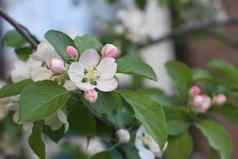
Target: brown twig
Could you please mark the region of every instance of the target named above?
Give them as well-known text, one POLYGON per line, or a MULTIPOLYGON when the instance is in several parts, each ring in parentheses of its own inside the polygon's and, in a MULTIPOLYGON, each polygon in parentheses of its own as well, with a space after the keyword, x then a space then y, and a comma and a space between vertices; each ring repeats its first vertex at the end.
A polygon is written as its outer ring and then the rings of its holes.
POLYGON ((151 45, 167 41, 175 38, 182 35, 187 35, 197 31, 206 30, 212 27, 216 28, 225 26, 234 25, 238 25, 238 17, 229 17, 225 19, 211 19, 203 21, 196 22, 190 23, 192 24, 182 26, 176 29, 170 33, 166 34, 166 35, 154 40, 149 39, 147 42, 139 44, 139 48, 143 48, 148 46, 151 45))
POLYGON ((4 9, 0 9, 0 16, 16 29, 25 39, 26 40, 30 43, 33 49, 36 49, 38 44, 39 44, 39 41, 34 37, 27 28, 20 24, 7 14, 2 10, 4 9))

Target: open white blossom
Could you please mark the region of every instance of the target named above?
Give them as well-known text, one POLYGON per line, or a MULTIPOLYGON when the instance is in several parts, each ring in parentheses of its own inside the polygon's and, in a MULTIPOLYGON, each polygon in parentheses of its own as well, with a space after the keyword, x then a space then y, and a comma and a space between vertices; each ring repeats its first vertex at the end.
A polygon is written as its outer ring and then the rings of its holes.
POLYGON ((79 61, 71 64, 68 73, 69 77, 79 89, 84 91, 89 90, 96 88, 104 92, 108 92, 116 89, 118 85, 118 81, 114 78, 114 76, 117 70, 117 65, 114 58, 108 57, 102 58, 100 61, 100 57, 98 53, 94 49, 90 49, 90 50, 85 51, 80 57, 79 61))
POLYGON ((28 61, 24 62, 19 60, 14 63, 14 67, 12 71, 11 72, 11 77, 13 82, 18 82, 27 79, 31 79, 34 81, 49 80, 53 75, 54 73, 46 66, 49 66, 52 59, 61 59, 60 57, 51 45, 47 42, 43 42, 38 45, 36 52, 33 53, 32 56, 29 57, 28 61))
POLYGON ((146 131, 144 127, 141 126, 138 130, 136 135, 135 144, 135 145, 138 150, 139 154, 142 159, 150 159, 161 158, 163 153, 161 150, 160 146, 155 141, 146 131))

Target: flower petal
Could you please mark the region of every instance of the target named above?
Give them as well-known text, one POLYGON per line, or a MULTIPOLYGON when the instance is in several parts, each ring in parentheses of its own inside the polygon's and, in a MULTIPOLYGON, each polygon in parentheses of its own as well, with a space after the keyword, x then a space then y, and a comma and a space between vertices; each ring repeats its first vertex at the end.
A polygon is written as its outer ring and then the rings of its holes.
POLYGON ((100 91, 107 92, 115 90, 118 86, 118 81, 114 78, 107 80, 98 80, 97 82, 97 86, 96 86, 100 91))
POLYGON ((105 57, 107 58, 103 58, 97 68, 97 69, 100 73, 100 79, 112 79, 115 74, 117 70, 117 64, 115 63, 115 59, 110 57, 105 57))
POLYGON ((88 50, 81 54, 83 55, 80 56, 79 63, 80 63, 84 65, 84 67, 89 68, 96 67, 96 66, 98 63, 100 59, 100 57, 96 51, 97 50, 91 49, 89 50, 88 50))
POLYGON ((93 89, 97 86, 92 85, 92 84, 84 82, 82 82, 82 80, 84 76, 84 72, 85 68, 83 64, 79 63, 74 63, 70 65, 68 73, 69 77, 71 80, 80 90, 84 90, 84 91, 89 89, 93 89))

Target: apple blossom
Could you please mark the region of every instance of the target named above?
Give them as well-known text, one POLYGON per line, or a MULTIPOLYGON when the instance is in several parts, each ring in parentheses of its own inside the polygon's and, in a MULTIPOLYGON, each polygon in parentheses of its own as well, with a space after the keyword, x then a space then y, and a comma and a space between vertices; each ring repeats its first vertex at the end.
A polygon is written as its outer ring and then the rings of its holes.
POLYGON ((64 72, 65 71, 65 67, 64 62, 63 60, 57 58, 53 58, 53 60, 52 58, 49 64, 49 67, 51 71, 57 74, 60 74, 64 72))
POLYGON ((86 90, 84 93, 84 97, 87 101, 91 103, 95 103, 97 99, 98 95, 97 91, 93 89, 89 90, 86 90))
POLYGON ((118 131, 117 129, 116 135, 118 139, 119 143, 128 143, 130 140, 130 134, 128 130, 126 129, 119 129, 118 131))
POLYGON ((75 59, 79 58, 78 57, 78 52, 76 48, 72 46, 68 46, 66 49, 66 51, 70 58, 75 59))
POLYGON ((190 91, 190 95, 194 97, 195 96, 199 95, 201 92, 201 90, 199 86, 198 86, 195 85, 191 87, 190 91))
POLYGON ((102 57, 110 57, 115 58, 119 56, 119 51, 117 47, 112 44, 106 44, 102 49, 101 53, 102 57))
POLYGON ((136 135, 135 144, 135 145, 138 150, 140 157, 144 159, 144 158, 149 159, 161 158, 163 154, 163 152, 160 147, 150 135, 146 132, 145 128, 141 126, 137 131, 136 135))
POLYGON ((204 113, 208 111, 208 110, 211 106, 212 103, 211 98, 206 95, 198 95, 194 97, 192 103, 195 108, 198 112, 204 113))
POLYGON ((89 50, 85 51, 80 57, 78 62, 75 62, 70 65, 68 72, 69 77, 72 82, 81 90, 85 91, 97 88, 101 91, 106 92, 112 91, 116 89, 118 86, 118 82, 114 77, 116 73, 117 69, 117 65, 114 58, 108 57, 102 58, 100 61, 100 57, 94 48, 89 50))
POLYGON ((213 97, 213 104, 219 105, 223 105, 227 100, 227 97, 225 95, 221 94, 218 95, 213 97))

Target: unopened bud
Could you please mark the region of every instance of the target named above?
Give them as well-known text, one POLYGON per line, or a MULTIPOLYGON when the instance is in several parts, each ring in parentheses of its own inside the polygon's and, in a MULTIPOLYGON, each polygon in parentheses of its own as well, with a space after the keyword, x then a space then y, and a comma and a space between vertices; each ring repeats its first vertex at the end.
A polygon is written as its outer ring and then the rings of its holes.
POLYGON ((51 60, 49 64, 49 68, 51 69, 51 71, 57 74, 59 74, 64 73, 65 69, 64 61, 60 59, 56 58, 55 58, 51 59, 51 60))
POLYGON ((119 143, 128 143, 130 140, 130 134, 128 130, 126 129, 119 129, 119 131, 118 129, 116 133, 119 143))
POLYGON ((87 101, 91 103, 95 103, 97 99, 98 95, 97 91, 93 89, 89 90, 86 90, 84 93, 84 97, 87 101))
POLYGON ((78 52, 76 48, 72 46, 68 46, 66 49, 66 51, 70 58, 75 59, 79 58, 78 57, 78 52))
POLYGON ((213 97, 213 103, 217 105, 223 105, 227 100, 226 96, 222 94, 218 95, 213 97))
POLYGON ((199 95, 201 92, 201 90, 199 86, 194 85, 194 86, 191 87, 190 91, 190 95, 193 97, 199 95))
POLYGON ((119 56, 119 51, 117 47, 112 44, 107 44, 102 48, 101 55, 102 53, 102 57, 110 57, 115 58, 119 56))

